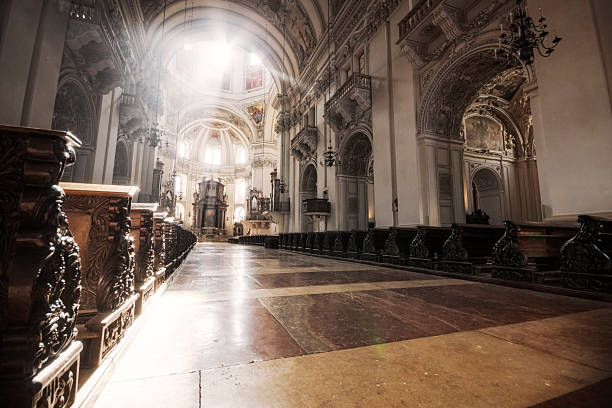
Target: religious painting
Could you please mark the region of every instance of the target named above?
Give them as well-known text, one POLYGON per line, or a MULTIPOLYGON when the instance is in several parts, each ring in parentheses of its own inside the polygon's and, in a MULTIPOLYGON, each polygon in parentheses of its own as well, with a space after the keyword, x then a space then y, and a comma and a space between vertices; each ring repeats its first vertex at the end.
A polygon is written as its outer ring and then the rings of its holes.
POLYGON ((263 103, 253 105, 249 106, 246 108, 249 115, 252 121, 257 125, 258 125, 262 122, 263 118, 264 111, 264 107, 263 103))
POLYGON ((245 90, 247 91, 263 87, 263 69, 259 68, 260 69, 251 70, 247 71, 245 75, 245 90))
POLYGON ((486 117, 478 116, 470 117, 465 120, 465 133, 467 146, 471 148, 484 150, 499 151, 503 150, 502 128, 500 124, 486 117))

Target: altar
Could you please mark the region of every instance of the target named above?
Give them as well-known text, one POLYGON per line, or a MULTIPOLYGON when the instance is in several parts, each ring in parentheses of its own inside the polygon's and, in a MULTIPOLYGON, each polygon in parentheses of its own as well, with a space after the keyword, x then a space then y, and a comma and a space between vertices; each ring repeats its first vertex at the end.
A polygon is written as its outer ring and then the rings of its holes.
POLYGON ((199 235, 213 238, 225 235, 225 216, 227 208, 227 197, 225 193, 225 185, 218 181, 204 179, 199 185, 199 192, 194 193, 194 200, 193 204, 194 208, 194 229, 198 231, 199 235))

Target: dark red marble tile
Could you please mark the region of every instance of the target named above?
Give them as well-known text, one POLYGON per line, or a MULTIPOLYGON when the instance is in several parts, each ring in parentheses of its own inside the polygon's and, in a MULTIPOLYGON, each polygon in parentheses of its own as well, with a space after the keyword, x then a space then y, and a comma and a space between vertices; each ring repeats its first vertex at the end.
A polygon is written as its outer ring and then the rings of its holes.
POLYGON ((493 321, 499 324, 507 324, 540 319, 591 310, 609 306, 609 304, 600 302, 533 291, 488 284, 475 284, 473 285, 454 285, 430 287, 393 289, 394 292, 425 302, 431 305, 465 313, 469 315, 493 321))
POLYGON ((253 278, 264 288, 296 287, 318 285, 341 284, 369 282, 406 281, 410 280, 431 279, 428 275, 424 275, 412 272, 397 270, 358 270, 354 271, 304 272, 253 275, 253 278))
POLYGON ((612 377, 606 379, 555 398, 535 405, 529 408, 602 408, 612 406, 612 377))
POLYGON ((336 293, 328 294, 266 298, 260 300, 307 353, 315 353, 377 344, 426 336, 427 333, 396 318, 367 306, 361 302, 356 301, 351 294, 336 293))

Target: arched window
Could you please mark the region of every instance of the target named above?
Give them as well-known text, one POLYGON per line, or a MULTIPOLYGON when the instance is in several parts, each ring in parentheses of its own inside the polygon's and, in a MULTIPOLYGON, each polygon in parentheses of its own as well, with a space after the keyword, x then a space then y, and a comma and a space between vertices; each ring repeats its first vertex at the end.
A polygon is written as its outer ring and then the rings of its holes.
POLYGON ((244 203, 246 199, 246 183, 245 179, 238 179, 236 180, 235 191, 235 203, 244 203))
POLYGON ((236 150, 236 163, 243 163, 245 162, 247 158, 246 154, 246 150, 243 146, 239 146, 236 150))
POLYGON ((245 218, 245 211, 244 207, 240 206, 241 207, 236 207, 234 213, 234 222, 237 223, 242 222, 245 218))
POLYGON ((190 146, 188 142, 183 141, 179 141, 178 144, 177 149, 177 153, 179 157, 188 157, 189 155, 189 148, 190 146))
POLYGON ((205 149, 205 162, 209 164, 218 165, 222 164, 222 153, 220 140, 218 132, 212 132, 208 143, 205 149))

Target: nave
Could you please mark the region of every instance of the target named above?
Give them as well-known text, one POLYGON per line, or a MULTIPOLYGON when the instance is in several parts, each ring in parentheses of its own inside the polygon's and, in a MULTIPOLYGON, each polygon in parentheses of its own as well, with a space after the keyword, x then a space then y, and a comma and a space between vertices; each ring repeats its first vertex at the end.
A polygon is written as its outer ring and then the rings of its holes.
POLYGON ((199 243, 172 277, 165 291, 148 306, 126 337, 122 353, 117 355, 114 369, 94 406, 98 408, 143 406, 150 407, 450 407, 537 407, 602 406, 610 399, 612 368, 612 307, 607 303, 437 276, 256 247, 218 243, 199 243))

